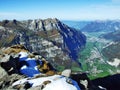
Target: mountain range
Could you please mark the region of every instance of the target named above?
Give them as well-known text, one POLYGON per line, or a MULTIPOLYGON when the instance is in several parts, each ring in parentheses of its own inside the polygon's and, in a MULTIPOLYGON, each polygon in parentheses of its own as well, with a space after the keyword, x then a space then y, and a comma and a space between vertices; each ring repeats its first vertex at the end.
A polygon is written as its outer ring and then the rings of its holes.
POLYGON ((81 29, 81 31, 88 32, 111 32, 115 31, 120 30, 120 21, 118 20, 107 20, 103 21, 97 20, 99 21, 92 21, 86 25, 86 26, 81 29))
POLYGON ((84 27, 92 21, 71 21, 67 20, 69 21, 65 20, 63 21, 62 22, 69 26, 74 28, 78 30, 82 29, 84 27))

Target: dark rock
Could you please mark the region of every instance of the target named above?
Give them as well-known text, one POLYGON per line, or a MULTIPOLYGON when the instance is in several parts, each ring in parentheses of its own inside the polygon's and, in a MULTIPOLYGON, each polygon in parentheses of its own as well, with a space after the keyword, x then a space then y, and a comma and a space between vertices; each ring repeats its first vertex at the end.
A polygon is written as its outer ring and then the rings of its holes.
POLYGON ((119 90, 120 88, 120 74, 114 74, 116 75, 112 75, 101 78, 98 78, 94 80, 92 80, 92 83, 96 86, 101 86, 107 89, 108 90, 119 90))
POLYGON ((18 64, 19 60, 17 58, 13 58, 11 55, 9 61, 5 62, 1 62, 1 67, 4 68, 5 71, 10 75, 16 73, 18 74, 20 72, 18 71, 19 63, 18 64))

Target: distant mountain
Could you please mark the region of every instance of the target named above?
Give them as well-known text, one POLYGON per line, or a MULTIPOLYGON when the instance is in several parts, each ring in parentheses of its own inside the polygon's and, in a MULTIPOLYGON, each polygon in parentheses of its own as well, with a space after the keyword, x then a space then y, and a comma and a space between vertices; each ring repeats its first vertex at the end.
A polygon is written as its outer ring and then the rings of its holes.
POLYGON ((106 21, 93 21, 85 26, 85 27, 82 28, 81 31, 88 32, 111 32, 115 31, 120 30, 120 20, 116 20, 108 21, 110 20, 106 21))
POLYGON ((86 41, 86 39, 85 35, 81 33, 81 32, 69 27, 63 23, 61 22, 57 19, 53 19, 49 18, 50 19, 40 20, 42 19, 30 20, 21 21, 13 20, 5 20, 0 22, 0 47, 5 47, 18 44, 23 44, 27 49, 28 47, 29 51, 34 52, 32 51, 39 53, 45 57, 51 60, 59 62, 59 64, 63 64, 62 60, 67 62, 64 62, 65 65, 65 63, 69 64, 69 62, 68 62, 70 58, 69 59, 68 55, 73 59, 76 59, 77 56, 73 57, 73 55, 77 54, 85 45, 86 41), (73 51, 75 53, 70 53, 73 51), (65 54, 66 52, 67 54, 65 54))
POLYGON ((84 27, 89 23, 91 22, 89 21, 61 21, 64 23, 69 26, 79 30, 84 27))
POLYGON ((101 35, 100 37, 110 40, 114 41, 117 42, 115 41, 119 42, 120 40, 120 31, 113 31, 115 32, 111 32, 106 34, 101 35))

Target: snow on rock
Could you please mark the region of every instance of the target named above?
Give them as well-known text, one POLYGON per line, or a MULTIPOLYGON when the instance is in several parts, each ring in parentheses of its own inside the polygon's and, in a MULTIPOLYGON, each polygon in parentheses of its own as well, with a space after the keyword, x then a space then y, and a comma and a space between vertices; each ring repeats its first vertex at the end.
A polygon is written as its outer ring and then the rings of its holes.
POLYGON ((75 81, 72 81, 74 80, 65 77, 60 75, 54 75, 52 76, 47 77, 43 77, 32 79, 28 78, 22 79, 18 81, 17 81, 11 85, 13 86, 20 85, 21 83, 21 85, 25 83, 26 82, 30 83, 31 85, 32 83, 32 87, 34 87, 38 86, 43 85, 43 84, 45 81, 49 81, 51 83, 49 83, 41 90, 57 90, 55 89, 60 90, 80 90, 80 89, 75 81), (71 80, 71 82, 72 83, 68 83, 67 80, 69 80, 70 81, 71 80))

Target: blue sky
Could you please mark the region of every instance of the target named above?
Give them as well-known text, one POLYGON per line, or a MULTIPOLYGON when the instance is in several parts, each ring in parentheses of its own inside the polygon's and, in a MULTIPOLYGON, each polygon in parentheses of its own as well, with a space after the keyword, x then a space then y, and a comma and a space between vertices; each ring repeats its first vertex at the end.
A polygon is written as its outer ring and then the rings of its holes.
POLYGON ((35 19, 42 18, 40 19, 51 18, 57 18, 61 20, 98 20, 115 19, 120 19, 120 0, 0 0, 0 20, 7 19, 17 19, 21 20, 30 19, 35 19))

